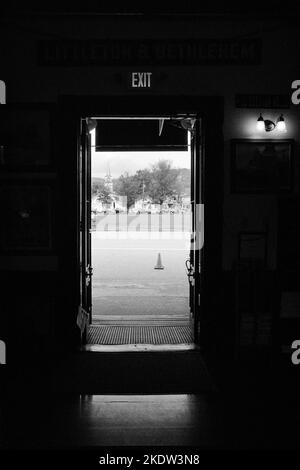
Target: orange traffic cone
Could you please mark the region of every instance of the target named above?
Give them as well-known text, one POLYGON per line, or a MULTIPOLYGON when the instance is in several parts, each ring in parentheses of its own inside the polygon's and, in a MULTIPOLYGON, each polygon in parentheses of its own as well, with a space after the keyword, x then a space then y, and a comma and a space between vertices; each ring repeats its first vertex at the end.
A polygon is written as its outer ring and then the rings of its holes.
POLYGON ((156 267, 155 265, 154 269, 158 269, 162 270, 164 269, 164 265, 163 267, 161 259, 161 254, 159 253, 158 255, 156 267))

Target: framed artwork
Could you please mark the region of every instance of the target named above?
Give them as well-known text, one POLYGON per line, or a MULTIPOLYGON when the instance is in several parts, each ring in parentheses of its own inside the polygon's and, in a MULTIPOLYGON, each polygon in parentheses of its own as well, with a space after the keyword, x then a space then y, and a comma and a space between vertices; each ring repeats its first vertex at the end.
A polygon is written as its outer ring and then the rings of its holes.
POLYGON ((34 104, 8 104, 0 107, 0 169, 10 171, 40 171, 43 169, 48 172, 53 167, 51 144, 52 122, 52 109, 51 105, 34 104))
POLYGON ((254 266, 266 267, 267 263, 267 232, 240 232, 239 236, 238 257, 239 263, 247 265, 254 266))
POLYGON ((5 223, 1 224, 0 231, 0 252, 9 254, 19 253, 46 253, 53 252, 54 248, 54 205, 55 203, 53 182, 37 181, 33 182, 32 179, 25 181, 19 181, 5 182, 0 190, 0 204, 2 219, 5 223))
POLYGON ((281 297, 280 316, 282 318, 300 318, 300 292, 298 291, 285 291, 281 293, 281 297))
POLYGON ((235 139, 231 141, 231 193, 266 193, 264 194, 288 193, 292 191, 293 187, 293 140, 289 139, 283 140, 263 140, 235 139))

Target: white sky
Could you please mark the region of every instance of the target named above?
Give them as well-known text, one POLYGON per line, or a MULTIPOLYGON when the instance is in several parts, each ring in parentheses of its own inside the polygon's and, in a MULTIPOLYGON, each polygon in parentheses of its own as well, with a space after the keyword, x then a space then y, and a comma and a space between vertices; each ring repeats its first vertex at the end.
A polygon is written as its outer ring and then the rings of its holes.
POLYGON ((91 136, 92 143, 91 162, 92 177, 105 177, 109 166, 112 177, 115 178, 126 172, 133 175, 137 170, 147 168, 161 159, 166 159, 171 161, 174 168, 186 168, 190 169, 190 155, 189 151, 183 152, 178 151, 172 152, 165 151, 163 152, 144 152, 140 151, 132 152, 96 152, 94 147, 95 145, 95 131, 92 131, 91 136))

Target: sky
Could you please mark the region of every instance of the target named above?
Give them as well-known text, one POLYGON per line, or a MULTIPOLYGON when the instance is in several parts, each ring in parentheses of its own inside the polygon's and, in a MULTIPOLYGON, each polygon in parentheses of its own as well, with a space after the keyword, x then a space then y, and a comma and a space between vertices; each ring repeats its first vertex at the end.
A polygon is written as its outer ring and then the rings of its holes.
POLYGON ((186 168, 190 169, 190 156, 189 151, 183 152, 178 151, 174 152, 142 152, 138 151, 132 152, 96 152, 94 147, 95 145, 95 131, 92 131, 91 135, 92 141, 92 153, 91 157, 92 161, 92 177, 105 177, 109 168, 113 178, 117 178, 122 174, 126 172, 133 175, 137 170, 147 168, 161 159, 166 159, 171 161, 174 168, 186 168))

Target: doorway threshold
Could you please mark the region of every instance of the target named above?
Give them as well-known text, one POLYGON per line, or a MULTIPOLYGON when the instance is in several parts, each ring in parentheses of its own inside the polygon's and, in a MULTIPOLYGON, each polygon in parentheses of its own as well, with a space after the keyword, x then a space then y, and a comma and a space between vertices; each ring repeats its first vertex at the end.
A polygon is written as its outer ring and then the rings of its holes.
POLYGON ((168 345, 193 344, 193 335, 191 326, 186 321, 186 325, 177 325, 171 324, 162 326, 160 325, 153 326, 147 325, 102 325, 91 325, 88 329, 87 344, 108 346, 131 345, 153 345, 157 346, 162 345, 168 345))
POLYGON ((85 345, 80 348, 81 351, 90 352, 152 352, 159 351, 157 352, 170 351, 187 351, 200 350, 199 346, 193 343, 187 344, 161 344, 157 345, 151 344, 133 344, 111 345, 89 344, 85 345))

